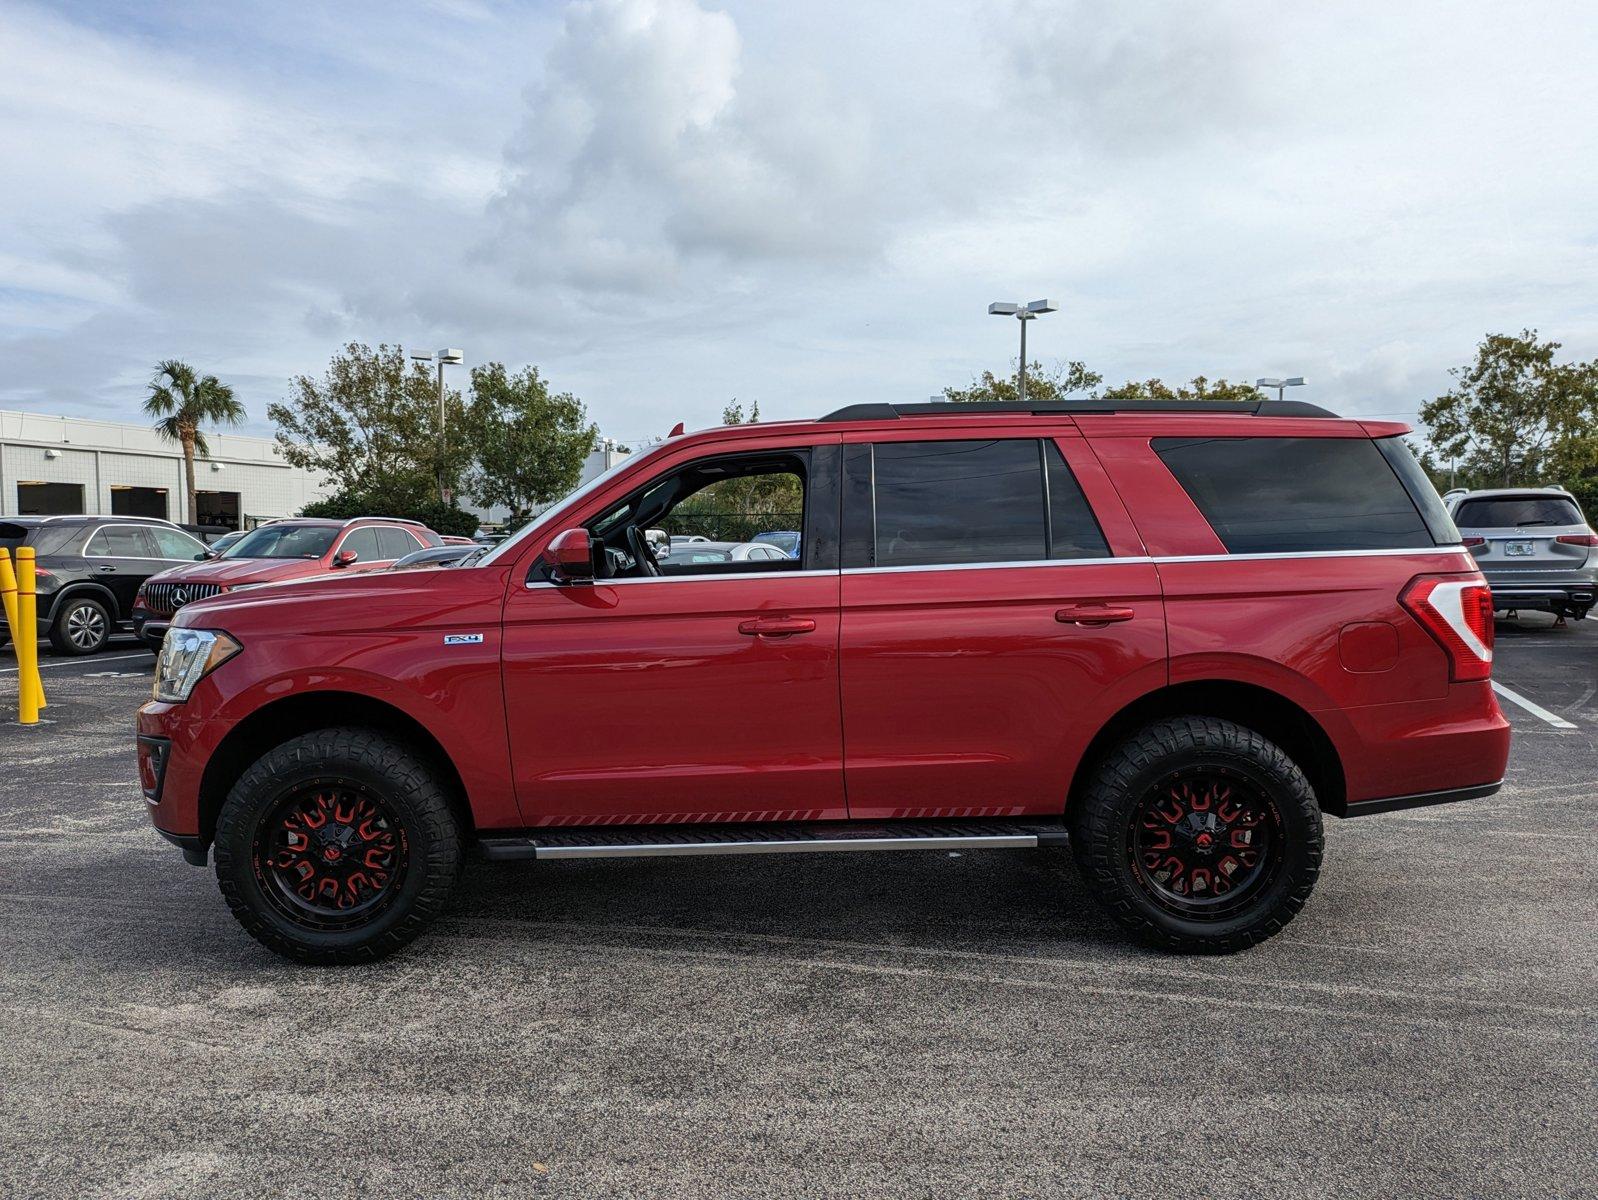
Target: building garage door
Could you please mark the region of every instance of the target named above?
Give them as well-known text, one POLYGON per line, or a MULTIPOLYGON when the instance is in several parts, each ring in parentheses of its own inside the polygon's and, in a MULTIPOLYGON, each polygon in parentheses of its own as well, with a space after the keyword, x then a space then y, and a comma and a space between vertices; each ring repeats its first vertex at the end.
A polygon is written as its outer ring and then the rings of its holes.
POLYGON ((83 485, 79 484, 20 481, 17 486, 18 515, 29 516, 80 514, 85 512, 83 485))
POLYGON ((114 515, 150 517, 164 519, 168 517, 168 491, 164 488, 158 488, 111 484, 111 508, 114 515))

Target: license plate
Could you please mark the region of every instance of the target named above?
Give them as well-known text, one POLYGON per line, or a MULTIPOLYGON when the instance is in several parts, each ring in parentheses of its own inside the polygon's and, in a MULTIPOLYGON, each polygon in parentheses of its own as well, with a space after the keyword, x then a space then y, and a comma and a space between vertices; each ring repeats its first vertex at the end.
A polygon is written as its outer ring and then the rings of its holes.
POLYGON ((1532 556, 1534 552, 1533 541, 1509 541, 1504 544, 1506 556, 1532 556))

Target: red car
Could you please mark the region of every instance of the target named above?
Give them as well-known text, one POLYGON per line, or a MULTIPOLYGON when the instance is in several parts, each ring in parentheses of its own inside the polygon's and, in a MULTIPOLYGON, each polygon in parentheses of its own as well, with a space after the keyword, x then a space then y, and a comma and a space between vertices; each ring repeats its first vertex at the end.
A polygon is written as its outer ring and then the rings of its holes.
POLYGON ((158 653, 175 612, 191 601, 229 593, 247 586, 306 578, 337 570, 356 573, 382 568, 418 549, 443 545, 443 537, 419 523, 395 518, 368 517, 345 520, 302 518, 276 520, 257 527, 229 546, 220 557, 163 571, 148 578, 137 590, 131 614, 136 635, 158 653))
POLYGON ((1510 734, 1490 686, 1493 633, 1490 592, 1395 424, 1340 418, 1298 402, 855 405, 814 421, 721 428, 671 439, 618 465, 472 565, 448 571, 332 575, 182 608, 160 654, 154 698, 138 712, 139 774, 154 825, 198 865, 213 851, 221 891, 238 919, 265 946, 305 961, 344 962, 379 956, 413 939, 446 904, 468 845, 493 858, 550 858, 938 848, 1070 848, 1091 889, 1126 930, 1162 948, 1192 952, 1237 951, 1277 933, 1306 903, 1322 861, 1322 821, 1489 795, 1503 778, 1510 734), (657 559, 647 531, 692 532, 759 495, 763 520, 802 528, 801 559, 702 563, 657 559))

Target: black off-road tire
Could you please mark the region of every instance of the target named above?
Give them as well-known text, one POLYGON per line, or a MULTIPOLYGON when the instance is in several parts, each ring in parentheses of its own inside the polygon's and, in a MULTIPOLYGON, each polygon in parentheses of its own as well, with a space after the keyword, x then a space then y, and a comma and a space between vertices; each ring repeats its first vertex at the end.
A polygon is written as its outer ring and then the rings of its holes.
POLYGON ((110 639, 114 626, 111 615, 105 604, 91 595, 70 596, 58 605, 49 629, 49 639, 55 651, 63 655, 82 656, 97 652, 105 646, 110 639))
POLYGON ((258 942, 285 957, 313 964, 346 964, 372 961, 399 950, 420 934, 443 910, 457 881, 462 861, 461 832, 443 785, 425 762, 388 734, 363 728, 330 728, 298 736, 272 749, 250 766, 233 786, 219 815, 215 839, 215 870, 221 891, 235 917, 258 942), (292 914, 293 900, 275 882, 270 855, 265 853, 278 814, 298 796, 339 791, 372 797, 380 806, 403 854, 381 906, 354 925, 329 928, 312 922, 306 914, 292 914))
POLYGON ((1194 716, 1165 719, 1136 731, 1107 755, 1067 814, 1073 856, 1092 893, 1114 920, 1141 940, 1160 949, 1183 953, 1231 953, 1247 948, 1278 934, 1306 903, 1318 876, 1323 854, 1322 816, 1313 790, 1301 769, 1282 749, 1252 729, 1218 718, 1194 716), (1147 802, 1163 787, 1178 786, 1184 777, 1226 779, 1258 796, 1260 806, 1272 814, 1263 824, 1271 853, 1252 890, 1239 897, 1236 909, 1206 916, 1172 909, 1179 901, 1163 891, 1137 862, 1136 840, 1147 802))

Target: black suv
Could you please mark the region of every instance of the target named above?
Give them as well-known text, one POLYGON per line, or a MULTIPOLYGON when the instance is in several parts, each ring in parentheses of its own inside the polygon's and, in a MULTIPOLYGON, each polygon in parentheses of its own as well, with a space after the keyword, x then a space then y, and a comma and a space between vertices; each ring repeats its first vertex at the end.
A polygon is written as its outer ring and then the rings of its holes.
MULTIPOLYGON (((37 556, 38 626, 60 654, 83 655, 98 651, 116 630, 129 628, 134 598, 145 579, 178 563, 204 559, 210 554, 205 544, 168 521, 140 516, 65 516, 0 518, 0 549, 14 554, 18 546, 32 546, 37 556)), ((4 622, 0 622, 0 644, 5 640, 4 622)))

